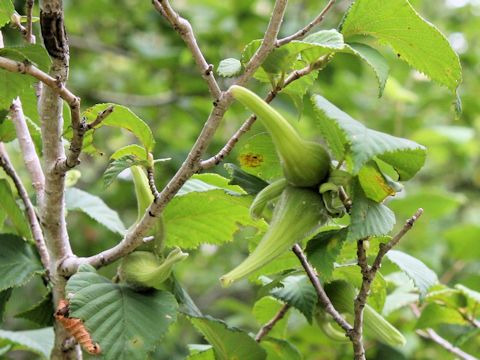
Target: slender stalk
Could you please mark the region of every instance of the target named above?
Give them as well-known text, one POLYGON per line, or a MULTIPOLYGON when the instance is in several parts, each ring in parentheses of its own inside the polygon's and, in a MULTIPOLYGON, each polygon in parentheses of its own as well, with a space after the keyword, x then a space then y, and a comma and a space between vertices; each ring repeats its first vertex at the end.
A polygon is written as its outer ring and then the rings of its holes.
POLYGON ((29 226, 44 268, 48 271, 50 264, 49 254, 44 240, 43 233, 32 203, 24 186, 19 176, 16 172, 9 158, 3 143, 0 143, 0 167, 2 167, 7 175, 11 178, 24 205, 29 226))
POLYGON ((286 304, 284 304, 280 309, 274 316, 273 318, 263 325, 255 337, 255 341, 260 342, 273 328, 276 324, 278 322, 282 319, 283 319, 286 314, 290 308, 290 305, 286 304))

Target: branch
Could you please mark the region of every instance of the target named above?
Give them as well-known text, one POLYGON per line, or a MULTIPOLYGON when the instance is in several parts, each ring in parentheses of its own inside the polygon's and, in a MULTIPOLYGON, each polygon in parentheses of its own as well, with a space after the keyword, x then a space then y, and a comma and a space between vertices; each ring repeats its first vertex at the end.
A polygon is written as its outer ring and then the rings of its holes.
POLYGON ((287 37, 278 40, 278 46, 284 45, 294 40, 298 40, 304 38, 309 31, 323 21, 327 13, 333 6, 336 0, 330 0, 325 7, 319 14, 316 18, 315 18, 306 26, 295 33, 287 37))
POLYGON ((317 293, 318 299, 321 304, 324 308, 327 313, 330 314, 335 321, 345 332, 349 337, 353 329, 352 327, 342 316, 334 307, 324 290, 313 268, 308 261, 299 244, 295 244, 292 249, 292 250, 300 261, 317 293))
POLYGON ((153 0, 153 4, 156 10, 169 22, 172 27, 182 38, 192 54, 196 64, 203 78, 207 83, 210 93, 216 102, 221 97, 221 91, 213 73, 213 65, 207 63, 203 54, 198 45, 191 25, 188 21, 180 16, 171 6, 168 0, 153 0))
MULTIPOLYGON (((428 339, 433 341, 448 351, 455 355, 464 360, 478 360, 477 358, 465 352, 452 344, 447 340, 442 337, 436 332, 432 328, 428 328, 423 331, 421 330, 417 330, 416 333, 423 338, 428 339)), ((412 303, 411 307, 412 311, 417 318, 420 316, 420 311, 416 305, 412 303)))
POLYGON ((30 133, 24 115, 20 98, 16 98, 12 103, 10 110, 10 114, 16 129, 17 138, 22 152, 24 162, 32 180, 32 184, 37 194, 37 196, 43 193, 45 185, 45 177, 30 133))
MULTIPOLYGON (((119 244, 113 247, 93 256, 85 258, 76 258, 72 256, 65 259, 61 264, 62 272, 66 275, 74 273, 80 264, 87 263, 97 268, 110 263, 126 255, 142 244, 142 240, 148 230, 154 226, 158 217, 169 202, 191 176, 201 169, 200 160, 211 141, 226 111, 233 101, 231 94, 228 91, 220 94, 219 100, 214 102, 214 106, 203 128, 181 167, 160 193, 156 201, 152 203, 146 211, 144 215, 134 228, 129 231, 119 244)), ((286 5, 286 0, 278 0, 275 4, 274 11, 265 36, 276 38, 278 33, 280 20, 283 16, 286 5)), ((262 51, 261 56, 256 56, 257 60, 250 65, 248 74, 244 73, 242 77, 237 82, 244 83, 249 80, 255 71, 265 59, 270 51, 262 51)), ((154 4, 162 11, 163 8, 159 0, 154 0, 154 4)), ((274 42, 268 41, 273 48, 274 42)))
POLYGON ((34 44, 36 40, 35 37, 32 32, 32 12, 34 4, 34 0, 27 0, 26 3, 27 24, 26 29, 26 38, 27 42, 34 44))
POLYGON ((148 181, 150 189, 155 201, 160 197, 160 194, 157 189, 155 183, 154 175, 154 171, 153 167, 148 167, 147 169, 147 173, 148 181))
POLYGON ((365 247, 365 243, 366 239, 357 240, 357 252, 358 264, 360 268, 362 276, 362 283, 358 294, 354 301, 354 327, 350 334, 354 349, 354 356, 355 360, 365 360, 365 351, 363 343, 363 313, 370 290, 371 285, 381 265, 383 258, 401 239, 413 226, 415 222, 423 213, 423 209, 419 208, 413 216, 407 220, 402 229, 386 244, 380 244, 379 250, 375 259, 371 267, 369 267, 365 247))
POLYGON ((2 143, 0 143, 0 165, 4 170, 7 175, 11 178, 24 205, 29 226, 44 268, 48 271, 50 266, 49 254, 46 247, 42 231, 33 206, 26 190, 21 180, 10 161, 7 152, 2 143))
POLYGON ((263 325, 255 337, 255 341, 259 342, 271 331, 278 321, 280 321, 286 314, 290 308, 290 305, 286 304, 284 304, 273 318, 263 325))
POLYGON ((103 121, 114 111, 114 105, 110 105, 104 110, 97 114, 97 116, 95 120, 88 124, 86 124, 86 127, 87 131, 93 129, 99 125, 103 121))

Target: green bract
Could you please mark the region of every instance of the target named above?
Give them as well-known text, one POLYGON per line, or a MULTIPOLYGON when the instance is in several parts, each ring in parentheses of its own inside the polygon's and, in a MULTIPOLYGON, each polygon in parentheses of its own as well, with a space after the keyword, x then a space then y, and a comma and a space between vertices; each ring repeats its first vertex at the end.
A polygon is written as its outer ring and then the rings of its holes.
POLYGON ((270 184, 257 194, 255 198, 250 207, 250 214, 253 219, 259 219, 268 203, 269 202, 279 197, 287 185, 286 179, 282 178, 270 184))
POLYGON ((328 220, 328 215, 323 203, 322 198, 318 193, 313 190, 288 186, 283 191, 278 202, 275 207, 269 228, 255 250, 238 266, 220 279, 224 286, 229 286, 235 281, 240 279, 252 273, 273 260, 289 249, 294 244, 306 238, 311 235, 328 220))
POLYGON ((239 101, 257 115, 259 119, 266 128, 272 137, 278 155, 280 159, 285 177, 291 185, 301 187, 310 187, 319 184, 327 177, 330 167, 330 158, 327 152, 321 144, 315 142, 304 140, 287 120, 274 109, 254 93, 247 89, 239 86, 234 85, 230 89, 231 94, 239 101))

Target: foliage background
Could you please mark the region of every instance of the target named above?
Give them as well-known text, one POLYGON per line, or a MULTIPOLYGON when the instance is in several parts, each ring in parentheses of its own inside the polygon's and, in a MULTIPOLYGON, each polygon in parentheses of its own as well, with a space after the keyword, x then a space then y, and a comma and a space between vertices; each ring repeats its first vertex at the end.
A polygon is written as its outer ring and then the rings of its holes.
MULTIPOLYGON (((393 52, 383 51, 390 63, 391 73, 384 96, 378 99, 376 79, 369 68, 351 55, 339 54, 321 74, 315 85, 318 91, 339 107, 371 128, 414 140, 428 147, 427 165, 389 205, 397 213, 397 223, 401 224, 420 206, 426 213, 402 242, 401 249, 419 258, 437 273, 442 282, 452 286, 458 282, 480 292, 480 195, 480 104, 476 96, 480 91, 480 46, 477 34, 480 20, 480 2, 476 0, 419 1, 410 1, 416 9, 446 34, 461 58, 465 79, 459 90, 464 112, 459 119, 455 118, 450 91, 430 82, 398 60, 393 52)), ((180 165, 208 115, 211 105, 206 86, 194 67, 190 54, 179 37, 159 16, 148 1, 68 0, 66 4, 66 24, 71 46, 71 63, 70 88, 82 98, 84 107, 101 102, 114 102, 129 106, 152 127, 156 139, 155 158, 172 157, 171 161, 159 167, 157 182, 161 187, 180 165)), ((218 278, 242 259, 247 250, 246 242, 240 233, 233 242, 219 249, 207 246, 191 253, 189 259, 178 267, 178 274, 204 312, 256 333, 260 325, 250 311, 255 299, 255 291, 246 281, 226 290, 220 287, 218 278)), ((263 36, 272 1, 237 0, 177 0, 175 8, 190 20, 207 60, 216 66, 224 58, 239 57, 244 46, 251 40, 263 36)), ((121 131, 101 129, 96 144, 106 155, 102 158, 83 157, 78 187, 101 196, 109 206, 117 210, 127 226, 136 219, 136 206, 132 182, 127 178, 104 190, 101 178, 110 154, 116 149, 128 143, 121 131)), ((401 349, 382 347, 369 348, 370 359, 450 359, 450 355, 439 347, 414 336, 414 317, 409 309, 393 312, 390 319, 407 334, 408 345, 401 349)), ((120 238, 80 213, 70 212, 68 216, 73 247, 79 255, 88 255, 114 245, 120 238)), ((292 315, 288 325, 296 335, 290 339, 310 359, 341 359, 346 346, 336 346, 298 315, 292 315)), ((188 352, 186 344, 204 341, 185 320, 180 320, 170 331, 155 359, 182 359, 188 352)), ((287 35, 301 27, 319 11, 320 6, 317 1, 291 0, 281 35, 287 35)), ((235 105, 228 113, 210 150, 212 156, 248 115, 241 106, 235 105)), ((16 291, 26 291, 22 302, 9 303, 8 313, 24 310, 42 298, 40 283, 16 291)), ((350 1, 339 1, 324 23, 323 28, 336 28, 350 1)), ((295 120, 299 114, 288 98, 281 96, 272 104, 295 120)), ((310 105, 305 101, 305 111, 299 122, 304 133, 314 138, 310 105)), ((444 325, 436 329, 453 343, 463 333, 461 326, 444 325)), ((11 329, 32 328, 32 323, 8 317, 3 326, 11 329)), ((23 42, 17 30, 7 29, 4 35, 9 44, 23 42)), ((476 340, 467 342, 464 350, 479 354, 480 340, 477 332, 476 340)), ((226 161, 236 163, 241 143, 226 161)), ((263 129, 257 124, 244 140, 263 129)), ((111 267, 101 271, 110 277, 115 269, 111 267)), ((258 82, 254 86, 259 93, 267 92, 258 82)), ((15 1, 17 11, 24 7, 23 1, 15 1)), ((228 87, 229 79, 222 79, 222 87, 228 87)), ((225 173, 220 165, 216 170, 225 173)))

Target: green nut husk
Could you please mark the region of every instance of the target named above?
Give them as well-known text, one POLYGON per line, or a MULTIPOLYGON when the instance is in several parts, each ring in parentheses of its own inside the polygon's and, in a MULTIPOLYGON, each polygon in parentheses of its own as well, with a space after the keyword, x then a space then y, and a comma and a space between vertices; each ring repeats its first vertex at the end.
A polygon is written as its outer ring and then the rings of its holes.
POLYGON ((267 129, 271 136, 281 163, 285 178, 291 185, 299 187, 310 187, 321 183, 328 175, 330 168, 330 158, 324 147, 320 144, 315 142, 304 140, 287 120, 279 113, 258 96, 246 88, 234 85, 230 89, 231 94, 239 101, 257 115, 259 119, 267 129))
POLYGON ((275 207, 269 228, 254 251, 239 265, 221 278, 220 280, 223 286, 229 286, 234 282, 252 273, 273 260, 289 249, 296 243, 310 236, 324 224, 329 219, 321 197, 318 193, 310 189, 287 186, 283 191, 275 207))
MULTIPOLYGON (((367 304, 364 309, 364 323, 366 331, 373 337, 380 341, 393 346, 400 345, 405 345, 406 341, 405 337, 391 324, 386 319, 367 304)), ((343 280, 337 280, 325 285, 324 288, 333 305, 338 311, 352 315, 354 314, 354 299, 356 295, 355 287, 343 280)))
POLYGON ((163 288, 163 284, 171 275, 174 265, 179 262, 185 260, 188 254, 183 252, 178 248, 174 248, 163 261, 151 252, 145 251, 136 251, 123 258, 118 270, 118 275, 121 281, 138 288, 154 288, 159 290, 163 288))
MULTIPOLYGON (((135 224, 133 224, 131 228, 135 227, 137 223, 141 220, 146 210, 152 203, 154 199, 149 186, 147 177, 142 167, 136 165, 131 167, 130 168, 134 183, 137 205, 137 220, 135 224)), ((154 240, 148 242, 137 248, 137 250, 144 251, 150 251, 156 254, 161 254, 163 250, 163 242, 165 235, 165 229, 162 215, 160 215, 157 220, 157 221, 152 230, 148 235, 154 235, 154 240)))
POLYGON ((263 189, 257 194, 250 207, 250 216, 256 220, 262 217, 262 213, 269 202, 279 197, 288 184, 285 178, 282 178, 270 184, 263 189))

